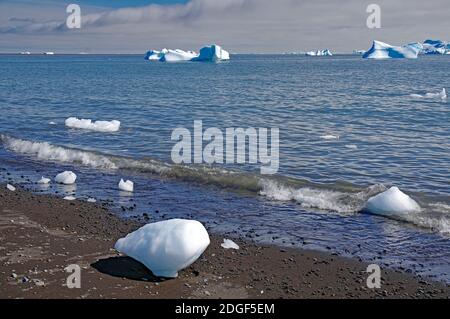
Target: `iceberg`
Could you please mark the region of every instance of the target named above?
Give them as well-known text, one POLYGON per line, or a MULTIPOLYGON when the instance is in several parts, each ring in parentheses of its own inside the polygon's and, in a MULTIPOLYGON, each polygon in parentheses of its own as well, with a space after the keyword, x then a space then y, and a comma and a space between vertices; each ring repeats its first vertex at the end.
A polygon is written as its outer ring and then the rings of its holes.
POLYGON ((218 45, 213 45, 201 48, 199 53, 192 51, 185 51, 178 49, 173 50, 171 49, 162 49, 161 51, 153 50, 148 51, 145 56, 146 60, 154 61, 167 62, 195 61, 210 62, 216 62, 230 59, 229 53, 218 45))
POLYGON ((421 98, 432 99, 436 99, 438 98, 444 101, 445 100, 447 99, 447 96, 445 88, 443 88, 441 92, 437 93, 426 93, 425 95, 415 94, 411 94, 410 96, 414 98, 421 98))
POLYGON ((431 55, 443 55, 450 54, 450 43, 448 43, 444 41, 427 39, 428 40, 425 40, 423 44, 422 43, 423 48, 421 52, 422 54, 431 55))
POLYGON ((122 179, 121 179, 118 185, 119 189, 123 191, 129 192, 133 192, 134 188, 134 184, 133 182, 129 180, 125 181, 122 179))
POLYGON ((115 249, 142 263, 156 275, 161 277, 176 278, 179 271, 187 267, 196 261, 210 244, 210 239, 208 233, 204 227, 200 222, 194 220, 176 219, 162 221, 148 224, 129 234, 124 238, 119 239, 115 245, 115 249))
POLYGON ((331 56, 333 55, 331 51, 327 49, 323 50, 311 51, 305 53, 305 55, 310 56, 331 56))
POLYGON ((65 120, 65 125, 68 127, 73 128, 90 130, 100 132, 115 132, 119 130, 121 122, 116 120, 108 121, 96 121, 92 122, 92 120, 88 119, 79 119, 75 117, 70 117, 65 120))
POLYGON ((420 207, 417 202, 404 193, 397 187, 391 187, 390 189, 384 192, 370 198, 367 202, 364 209, 365 210, 373 214, 388 216, 397 216, 420 211, 420 207))
POLYGON ((419 43, 412 43, 401 47, 397 46, 393 46, 386 43, 374 40, 372 47, 368 51, 363 54, 362 58, 373 59, 378 59, 401 58, 407 58, 412 59, 417 58, 419 53, 424 47, 419 43))
POLYGON ((55 182, 61 184, 70 185, 75 183, 77 177, 76 174, 71 171, 66 171, 56 175, 55 180, 55 182))

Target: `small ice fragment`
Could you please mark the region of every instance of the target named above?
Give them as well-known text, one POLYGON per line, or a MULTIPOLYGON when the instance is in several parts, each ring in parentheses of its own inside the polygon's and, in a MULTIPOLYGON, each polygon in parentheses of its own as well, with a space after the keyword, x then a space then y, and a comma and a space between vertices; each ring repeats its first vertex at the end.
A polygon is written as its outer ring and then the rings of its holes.
POLYGON ((353 144, 348 144, 344 146, 347 148, 350 149, 358 149, 358 146, 353 144))
POLYGON ((116 120, 108 121, 93 121, 89 119, 79 119, 75 117, 70 117, 65 120, 65 125, 68 127, 73 128, 90 130, 100 132, 115 132, 119 130, 121 122, 116 120))
POLYGON ((56 125, 56 123, 52 121, 50 121, 49 124, 52 125, 56 125))
POLYGON ((49 184, 51 180, 48 178, 46 178, 42 176, 41 179, 36 183, 41 184, 49 184))
POLYGON ((74 196, 67 196, 62 199, 72 201, 76 199, 74 196))
POLYGON ((239 247, 236 243, 229 239, 224 239, 222 245, 221 243, 221 247, 225 248, 226 249, 237 249, 235 250, 239 249, 239 247))
POLYGON ((129 180, 125 181, 122 179, 121 179, 118 185, 119 189, 123 191, 129 192, 133 192, 134 188, 134 184, 133 182, 129 180))
POLYGON ((96 199, 94 198, 89 198, 88 197, 87 202, 92 203, 96 203, 96 199))
POLYGON ((71 171, 66 171, 59 174, 55 177, 55 181, 56 183, 68 185, 76 183, 75 182, 77 177, 76 174, 71 171))
POLYGON ((114 248, 118 251, 127 255, 141 262, 157 276, 174 278, 178 276, 178 271, 187 267, 196 261, 206 249, 210 243, 208 232, 200 222, 194 220, 174 219, 148 224, 129 234, 124 238, 119 239, 116 243, 114 248))
POLYGON ((6 188, 11 191, 15 191, 17 189, 15 187, 9 184, 8 185, 7 183, 6 188))
POLYGON ((393 216, 398 215, 408 214, 408 213, 420 211, 420 207, 417 202, 407 195, 400 191, 399 187, 391 187, 390 189, 377 195, 370 198, 366 203, 365 210, 373 214, 393 216))
POLYGON ((321 138, 326 140, 339 139, 339 136, 337 135, 333 135, 330 134, 326 135, 320 136, 321 138))

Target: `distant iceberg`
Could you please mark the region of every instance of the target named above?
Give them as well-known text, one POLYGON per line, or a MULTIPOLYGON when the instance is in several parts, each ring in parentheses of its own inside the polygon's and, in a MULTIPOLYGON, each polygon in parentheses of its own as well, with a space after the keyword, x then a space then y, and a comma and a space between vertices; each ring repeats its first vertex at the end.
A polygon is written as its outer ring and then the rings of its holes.
POLYGON ((154 61, 167 62, 195 61, 210 62, 215 62, 222 61, 231 59, 229 53, 218 45, 212 45, 208 47, 204 47, 200 49, 199 53, 192 51, 185 51, 178 49, 173 50, 171 49, 162 49, 161 51, 153 50, 148 51, 145 56, 146 60, 154 61))
POLYGON ((450 43, 448 43, 444 41, 427 39, 428 40, 425 40, 423 44, 422 43, 423 48, 421 52, 422 54, 431 55, 441 55, 450 54, 450 43))
POLYGON ((333 55, 331 51, 327 49, 323 50, 311 51, 305 53, 305 55, 310 56, 331 56, 333 55))
POLYGON ((363 54, 362 58, 373 59, 379 59, 402 58, 406 58, 413 59, 417 58, 419 53, 423 48, 422 44, 418 43, 413 43, 403 46, 393 46, 383 42, 374 40, 372 47, 368 51, 363 54))
POLYGON ((426 93, 425 95, 415 94, 411 94, 410 96, 414 98, 421 98, 430 99, 434 99, 438 98, 444 101, 447 99, 447 96, 445 88, 444 88, 438 93, 426 93))

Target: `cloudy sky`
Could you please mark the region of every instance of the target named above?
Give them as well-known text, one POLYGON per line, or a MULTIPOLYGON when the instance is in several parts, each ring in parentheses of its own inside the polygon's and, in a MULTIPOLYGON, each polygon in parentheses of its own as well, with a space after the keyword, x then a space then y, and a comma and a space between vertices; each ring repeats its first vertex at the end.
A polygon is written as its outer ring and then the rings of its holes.
POLYGON ((142 53, 151 48, 169 48, 196 49, 206 44, 217 43, 234 53, 273 53, 311 50, 328 48, 336 52, 348 52, 354 49, 367 49, 374 39, 394 44, 422 41, 428 38, 450 40, 450 0, 444 0, 227 0, 74 0, 70 1, 52 0, 0 0, 0 52, 30 51, 34 52, 51 51, 62 53, 78 52, 101 53, 142 53), (82 20, 81 29, 67 29, 66 24, 66 6, 71 3, 80 4, 82 20), (381 29, 369 29, 366 25, 367 16, 366 9, 371 2, 381 6, 381 29))

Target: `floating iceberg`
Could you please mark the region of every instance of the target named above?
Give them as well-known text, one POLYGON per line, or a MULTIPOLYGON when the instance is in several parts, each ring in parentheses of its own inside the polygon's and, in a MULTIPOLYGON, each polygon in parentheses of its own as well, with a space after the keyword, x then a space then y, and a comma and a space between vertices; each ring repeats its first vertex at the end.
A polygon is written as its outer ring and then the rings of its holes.
POLYGON ((79 119, 75 117, 70 117, 65 120, 65 126, 72 128, 83 129, 101 132, 115 132, 119 130, 121 122, 116 120, 108 121, 96 121, 92 122, 92 120, 88 119, 79 119))
POLYGON ((75 183, 77 177, 76 174, 71 171, 66 171, 56 175, 55 180, 55 182, 61 184, 70 185, 75 183))
POLYGON ((123 191, 129 192, 133 192, 134 187, 134 183, 133 182, 129 180, 125 181, 122 179, 121 179, 118 185, 119 189, 123 191))
POLYGON ((373 214, 382 215, 392 216, 408 214, 408 213, 420 211, 420 206, 411 198, 407 195, 400 191, 398 187, 391 187, 390 189, 373 197, 368 200, 365 206, 365 210, 373 214))
POLYGON ((410 96, 414 98, 421 98, 432 99, 436 99, 438 98, 444 101, 445 100, 447 99, 447 96, 445 88, 443 88, 441 92, 437 93, 426 93, 425 95, 415 94, 411 94, 410 96))
POLYGON ((423 47, 420 43, 412 43, 401 47, 397 46, 393 46, 379 41, 373 41, 373 45, 368 51, 363 54, 362 58, 375 59, 403 58, 407 58, 411 59, 416 58, 423 47))
POLYGON ((239 247, 236 243, 229 239, 224 239, 222 244, 220 245, 225 249, 234 249, 238 250, 239 248, 239 247))
POLYGON ((49 184, 51 180, 48 178, 46 178, 42 176, 41 179, 36 183, 41 184, 49 184))
POLYGON ((174 278, 178 276, 178 271, 187 267, 196 261, 206 249, 210 243, 209 235, 204 227, 200 222, 192 220, 175 219, 148 224, 118 240, 115 245, 116 250, 129 256, 144 264, 148 268, 157 276, 174 278))
POLYGON ((193 61, 203 61, 216 62, 224 60, 229 60, 230 56, 228 52, 217 45, 213 45, 209 47, 203 47, 198 55, 195 51, 185 51, 178 49, 174 50, 170 49, 164 49, 160 51, 151 50, 146 53, 145 59, 152 61, 170 62, 193 61))
POLYGON ((9 184, 8 185, 7 183, 6 188, 11 191, 15 191, 17 189, 15 187, 9 184))
POLYGON ((310 56, 331 56, 333 55, 331 51, 327 49, 323 50, 311 51, 305 53, 305 55, 310 56))
POLYGON ((450 43, 445 42, 440 40, 434 40, 429 39, 425 40, 423 44, 422 43, 423 48, 421 52, 422 54, 433 55, 441 55, 450 54, 450 43))

